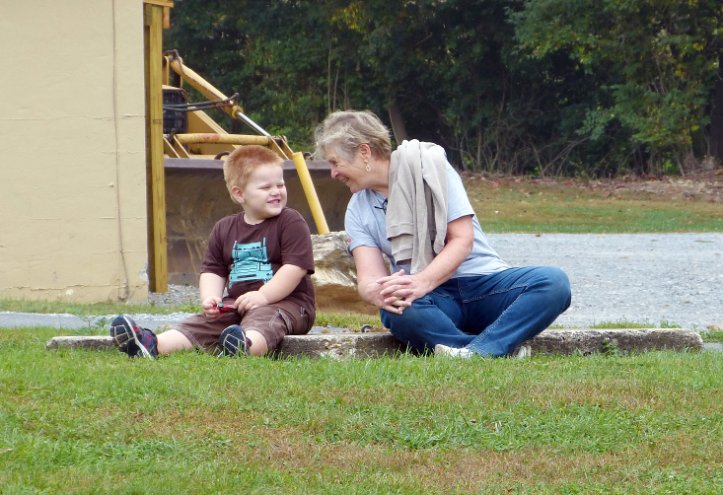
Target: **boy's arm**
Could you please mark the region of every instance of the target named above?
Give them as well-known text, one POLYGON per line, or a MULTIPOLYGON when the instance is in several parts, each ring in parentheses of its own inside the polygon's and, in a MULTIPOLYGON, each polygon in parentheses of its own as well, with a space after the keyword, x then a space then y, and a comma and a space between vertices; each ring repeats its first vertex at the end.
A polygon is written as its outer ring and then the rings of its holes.
POLYGON ((307 270, 298 266, 291 264, 283 264, 277 271, 272 278, 257 291, 253 291, 242 294, 236 301, 237 308, 241 311, 247 311, 254 308, 278 302, 287 297, 298 285, 307 273, 307 270))
POLYGON ((202 308, 205 315, 210 318, 217 317, 220 313, 217 304, 221 301, 226 283, 226 279, 213 273, 204 272, 200 275, 199 284, 199 289, 202 308))

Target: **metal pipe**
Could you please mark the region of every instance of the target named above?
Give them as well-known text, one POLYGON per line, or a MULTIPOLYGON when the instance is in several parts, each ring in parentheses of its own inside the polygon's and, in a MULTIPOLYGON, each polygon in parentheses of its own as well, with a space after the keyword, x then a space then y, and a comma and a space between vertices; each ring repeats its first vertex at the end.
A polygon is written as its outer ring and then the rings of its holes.
MULTIPOLYGON (((185 81, 207 98, 210 100, 227 100, 226 96, 197 73, 183 64, 179 58, 169 58, 168 66, 175 72, 185 81)), ((242 107, 234 104, 232 108, 222 106, 222 110, 229 114, 231 117, 240 119, 261 135, 268 137, 272 136, 268 132, 243 113, 242 107)))
POLYGON ((185 134, 175 134, 174 137, 180 144, 224 144, 247 145, 255 145, 268 146, 271 141, 270 137, 251 135, 223 134, 207 133, 187 133, 185 134))
POLYGON ((309 172, 302 152, 295 152, 293 155, 293 161, 295 165, 299 179, 303 189, 314 221, 319 234, 325 234, 329 233, 329 229, 309 172))
POLYGON ((264 129, 257 124, 247 116, 237 107, 235 112, 235 116, 240 119, 252 128, 262 135, 268 137, 272 136, 264 129))
POLYGON ((195 89, 210 100, 225 100, 227 97, 193 70, 182 64, 179 58, 169 58, 169 67, 180 76, 183 80, 187 82, 195 89))

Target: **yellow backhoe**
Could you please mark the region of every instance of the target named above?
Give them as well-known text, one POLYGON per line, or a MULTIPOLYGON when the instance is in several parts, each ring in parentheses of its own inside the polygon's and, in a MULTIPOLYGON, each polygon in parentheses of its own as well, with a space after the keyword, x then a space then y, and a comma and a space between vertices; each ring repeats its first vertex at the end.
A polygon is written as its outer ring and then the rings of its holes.
POLYGON ((315 187, 315 181, 323 184, 325 203, 336 212, 333 227, 339 228, 339 214, 349 196, 348 191, 328 180, 328 167, 317 162, 307 164, 303 153, 291 151, 285 137, 271 135, 244 113, 237 94, 228 97, 200 75, 187 66, 175 50, 162 50, 162 29, 168 25, 169 11, 173 4, 165 0, 145 0, 147 153, 148 171, 149 269, 151 292, 165 292, 169 281, 178 284, 196 284, 208 234, 215 222, 223 216, 237 212, 238 208, 228 197, 222 173, 223 159, 236 147, 253 144, 265 146, 283 157, 290 206, 301 211, 314 233, 329 233, 329 226, 315 187), (208 113, 213 109, 223 112, 232 119, 243 123, 250 133, 246 134, 229 133, 208 113))

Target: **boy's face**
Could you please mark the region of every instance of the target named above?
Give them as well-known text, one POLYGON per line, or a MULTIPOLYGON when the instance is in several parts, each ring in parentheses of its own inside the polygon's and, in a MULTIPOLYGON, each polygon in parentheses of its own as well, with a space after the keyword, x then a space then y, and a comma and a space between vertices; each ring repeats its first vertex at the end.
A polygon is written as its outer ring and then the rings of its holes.
POLYGON ((287 203, 287 193, 283 177, 283 168, 279 163, 258 166, 250 175, 244 188, 233 187, 232 192, 234 198, 244 207, 246 221, 250 223, 259 223, 266 219, 279 215, 287 203))

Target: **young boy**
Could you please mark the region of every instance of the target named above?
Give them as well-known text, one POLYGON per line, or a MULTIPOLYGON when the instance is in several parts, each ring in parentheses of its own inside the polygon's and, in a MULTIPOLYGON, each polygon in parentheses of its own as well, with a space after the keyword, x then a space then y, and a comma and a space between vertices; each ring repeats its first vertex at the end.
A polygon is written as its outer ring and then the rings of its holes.
POLYGON ((217 222, 210 235, 199 282, 202 313, 185 319, 175 328, 156 335, 150 329, 140 328, 129 316, 119 315, 111 324, 110 333, 119 349, 131 356, 151 357, 194 348, 200 348, 217 355, 263 355, 276 349, 287 334, 303 334, 309 331, 315 319, 315 297, 310 275, 314 271, 312 247, 309 228, 302 216, 296 211, 287 207, 287 194, 283 177, 282 159, 270 149, 254 145, 238 147, 228 157, 223 166, 224 176, 231 198, 243 208, 242 212, 224 218, 217 222))

